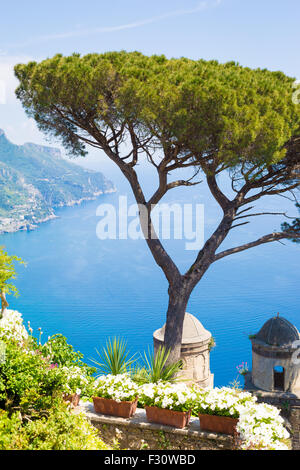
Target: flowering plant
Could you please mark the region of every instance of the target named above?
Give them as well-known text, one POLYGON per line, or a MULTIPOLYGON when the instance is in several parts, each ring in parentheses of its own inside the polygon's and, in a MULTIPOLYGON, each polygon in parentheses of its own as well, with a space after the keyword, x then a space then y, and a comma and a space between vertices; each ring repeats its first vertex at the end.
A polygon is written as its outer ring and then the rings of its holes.
POLYGON ((241 448, 244 449, 277 450, 288 450, 288 447, 284 441, 289 438, 289 434, 284 425, 284 421, 280 414, 280 410, 273 406, 265 403, 260 403, 260 404, 248 402, 240 411, 240 418, 237 426, 237 430, 242 440, 241 448))
POLYGON ((4 310, 3 316, 0 320, 0 339, 9 340, 14 340, 18 343, 22 344, 26 340, 28 339, 28 334, 26 329, 23 324, 22 314, 17 311, 13 310, 4 310))
POLYGON ((246 375, 249 370, 247 362, 243 362, 236 367, 236 368, 239 374, 242 375, 246 375))
POLYGON ((226 387, 221 388, 216 388, 209 390, 199 391, 197 394, 197 399, 194 404, 193 412, 196 414, 200 413, 221 416, 225 416, 235 418, 239 418, 241 410, 243 410, 247 403, 255 403, 257 399, 247 392, 243 392, 239 390, 226 387))
POLYGON ((113 375, 109 374, 110 375, 103 375, 96 379, 94 383, 94 396, 97 397, 112 399, 118 402, 125 401, 133 401, 137 398, 139 389, 137 384, 131 380, 131 378, 126 374, 113 375))
POLYGON ((289 448, 284 441, 289 438, 289 434, 284 427, 284 420, 280 415, 280 411, 275 407, 265 403, 257 404, 257 398, 249 393, 234 389, 223 387, 223 388, 197 392, 197 399, 194 404, 193 412, 197 413, 231 417, 238 418, 237 428, 236 428, 240 441, 239 448, 247 450, 253 449, 268 450, 286 450, 289 448))
POLYGON ((62 367, 57 369, 63 374, 64 378, 63 392, 66 394, 73 394, 75 393, 79 395, 84 393, 89 384, 89 380, 85 375, 83 369, 77 366, 72 366, 68 367, 62 367))
POLYGON ((144 406, 155 406, 160 408, 169 409, 176 411, 190 411, 197 396, 193 389, 182 383, 171 384, 171 383, 158 382, 156 383, 149 383, 140 387, 139 394, 139 402, 144 406))

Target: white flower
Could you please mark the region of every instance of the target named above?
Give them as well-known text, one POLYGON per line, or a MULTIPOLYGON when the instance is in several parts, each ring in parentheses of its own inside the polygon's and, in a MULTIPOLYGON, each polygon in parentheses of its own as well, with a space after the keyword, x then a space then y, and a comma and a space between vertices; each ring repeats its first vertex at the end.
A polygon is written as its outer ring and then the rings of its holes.
POLYGON ((64 391, 69 391, 72 393, 81 394, 84 387, 88 384, 88 380, 83 369, 77 366, 71 366, 67 367, 65 366, 58 369, 61 373, 65 374, 64 375, 65 383, 64 387, 64 391), (79 389, 79 393, 78 392, 79 389))
POLYGON ((0 338, 14 339, 21 344, 28 338, 28 334, 26 329, 23 323, 22 315, 18 311, 12 310, 5 310, 2 319, 0 319, 0 338))
POLYGON ((173 409, 179 411, 189 409, 192 405, 192 401, 196 396, 192 389, 185 384, 181 383, 175 384, 158 382, 154 384, 146 384, 140 387, 139 392, 139 401, 146 406, 157 406, 162 408, 173 409))
POLYGON ((138 387, 136 383, 131 380, 127 374, 121 374, 114 376, 110 374, 106 376, 100 376, 94 383, 94 392, 95 396, 110 398, 115 400, 119 402, 122 401, 132 401, 137 397, 138 393, 138 387))

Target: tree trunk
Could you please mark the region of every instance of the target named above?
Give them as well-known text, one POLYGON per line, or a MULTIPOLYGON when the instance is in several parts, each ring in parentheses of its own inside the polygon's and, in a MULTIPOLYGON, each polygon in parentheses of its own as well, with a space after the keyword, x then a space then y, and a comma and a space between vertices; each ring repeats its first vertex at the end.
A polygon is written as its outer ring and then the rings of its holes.
POLYGON ((167 362, 169 364, 179 361, 181 354, 181 349, 183 328, 183 324, 187 306, 191 293, 211 265, 211 257, 202 255, 201 266, 197 271, 197 273, 192 273, 188 275, 182 276, 180 281, 169 287, 169 300, 165 332, 164 343, 165 347, 171 351, 167 362))
POLYGON ((1 291, 0 290, 1 307, 0 320, 3 316, 3 314, 9 305, 6 299, 6 297, 5 292, 1 291))
POLYGON ((184 318, 188 301, 191 293, 187 289, 174 287, 169 289, 169 302, 168 306, 165 332, 164 343, 165 347, 170 350, 170 354, 167 362, 170 364, 176 362, 180 359, 183 326, 184 318))

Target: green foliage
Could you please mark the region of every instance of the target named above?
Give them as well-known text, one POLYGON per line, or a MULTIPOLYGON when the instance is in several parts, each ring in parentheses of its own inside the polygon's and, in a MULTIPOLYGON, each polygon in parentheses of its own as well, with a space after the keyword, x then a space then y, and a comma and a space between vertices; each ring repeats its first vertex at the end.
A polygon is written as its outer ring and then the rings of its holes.
POLYGON ((83 414, 73 414, 63 401, 63 392, 73 386, 91 386, 92 378, 84 378, 87 369, 92 372, 93 368, 85 367, 81 360, 82 354, 76 353, 60 334, 52 338, 53 348, 51 352, 61 363, 60 368, 52 364, 50 356, 45 357, 35 339, 31 336, 21 344, 13 338, 5 338, 5 361, 0 362, 0 449, 11 450, 88 450, 93 449, 97 450, 108 449, 98 436, 95 428, 89 424, 83 414), (82 379, 80 384, 76 378, 82 373, 82 379), (68 368, 62 365, 62 363, 68 364, 68 368))
POLYGON ((8 413, 0 409, 0 450, 11 450, 22 449, 25 444, 26 440, 22 434, 22 421, 19 414, 15 413, 11 416, 8 415, 8 413))
POLYGON ((131 377, 133 381, 140 385, 144 384, 149 383, 149 376, 147 368, 143 365, 142 365, 138 362, 133 366, 129 368, 128 372, 131 377))
POLYGON ((67 339, 61 334, 55 334, 49 338, 47 342, 39 348, 44 356, 49 358, 53 364, 57 364, 60 366, 68 366, 66 367, 75 366, 82 367, 89 376, 96 372, 96 368, 90 367, 82 361, 84 355, 78 351, 75 351, 72 345, 68 344, 67 339))
POLYGON ((221 416, 233 418, 238 419, 240 415, 236 412, 233 414, 230 413, 228 409, 219 409, 217 406, 213 411, 209 408, 202 408, 201 405, 196 405, 193 410, 192 412, 193 416, 198 416, 198 414, 204 414, 216 416, 221 416))
POLYGON ((134 380, 141 384, 146 383, 156 383, 160 381, 165 382, 173 382, 178 381, 177 374, 182 368, 182 362, 181 360, 175 363, 168 364, 168 359, 171 351, 166 349, 165 346, 160 346, 155 354, 148 351, 148 355, 145 351, 143 358, 144 363, 144 367, 134 372, 133 375, 134 380))
POLYGON ((218 153, 218 160, 234 168, 242 162, 268 164, 278 161, 285 156, 284 144, 291 136, 299 131, 300 117, 299 107, 292 103, 293 80, 280 72, 271 72, 265 69, 253 70, 233 62, 221 64, 216 61, 192 60, 184 58, 167 60, 164 56, 145 56, 137 52, 127 53, 123 51, 100 54, 91 54, 81 57, 78 53, 68 57, 58 54, 39 63, 18 64, 15 68, 15 73, 20 83, 16 93, 29 116, 34 118, 41 130, 60 138, 72 154, 85 155, 84 141, 79 138, 78 128, 86 128, 93 135, 92 129, 98 128, 103 132, 108 128, 119 129, 125 124, 158 141, 160 147, 169 147, 175 142, 181 145, 182 153, 191 152, 196 160, 199 155, 209 155, 213 152, 218 153))
POLYGON ((5 361, 0 364, 0 407, 9 410, 19 409, 23 412, 29 413, 35 413, 48 408, 52 406, 53 400, 59 395, 64 383, 64 375, 56 368, 50 368, 49 363, 41 354, 21 347, 12 341, 6 343, 5 356, 5 361))
POLYGON ((161 430, 159 430, 158 433, 159 437, 158 441, 158 445, 160 450, 165 450, 170 449, 171 445, 171 443, 169 439, 166 436, 165 432, 161 430))
POLYGON ((12 292, 16 295, 18 294, 18 291, 14 284, 10 280, 16 279, 17 273, 16 274, 15 263, 16 261, 22 264, 26 264, 22 260, 22 259, 14 255, 10 255, 6 252, 4 246, 0 247, 0 291, 8 294, 12 292))
POLYGON ((65 404, 61 403, 55 407, 51 409, 47 416, 37 420, 30 420, 24 423, 19 414, 15 413, 10 417, 7 413, 0 411, 0 450, 108 450, 108 448, 99 437, 95 428, 87 422, 86 418, 81 414, 72 414, 65 404))
POLYGON ((117 375, 126 373, 131 367, 135 360, 134 356, 129 358, 129 351, 127 351, 127 343, 122 339, 114 337, 113 339, 109 338, 106 343, 106 346, 102 348, 101 352, 96 351, 99 357, 101 362, 97 361, 93 359, 92 361, 96 364, 100 374, 108 374, 117 375))
MULTIPOLYGON (((281 225, 282 230, 285 231, 292 233, 299 234, 300 232, 300 218, 295 218, 291 224, 290 224, 286 222, 281 225)), ((292 238, 291 241, 295 243, 300 243, 300 238, 292 238)), ((300 204, 296 204, 296 206, 299 210, 300 212, 300 204)))
POLYGON ((66 338, 61 334, 56 334, 50 337, 49 337, 47 342, 43 344, 32 336, 29 336, 27 343, 28 347, 37 355, 44 358, 56 377, 60 378, 60 391, 68 394, 75 393, 77 389, 81 390, 81 398, 88 398, 92 396, 92 391, 94 378, 93 376, 97 369, 86 364, 83 360, 83 353, 74 350, 73 346, 68 343, 66 338))
POLYGON ((208 345, 209 351, 210 351, 214 348, 216 347, 216 342, 214 337, 211 337, 208 345))

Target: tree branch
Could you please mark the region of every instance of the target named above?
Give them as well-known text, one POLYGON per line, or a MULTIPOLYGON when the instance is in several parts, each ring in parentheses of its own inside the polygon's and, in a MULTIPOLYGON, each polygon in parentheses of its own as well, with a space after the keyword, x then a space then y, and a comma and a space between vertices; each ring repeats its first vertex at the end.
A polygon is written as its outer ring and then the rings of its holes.
POLYGON ((210 190, 213 196, 225 213, 225 211, 231 202, 220 189, 218 185, 214 174, 210 173, 207 173, 207 182, 210 190))
POLYGON ((250 217, 252 217, 264 215, 282 215, 287 218, 293 218, 286 215, 286 213, 278 212, 259 212, 261 213, 247 214, 249 215, 239 216, 235 217, 235 220, 242 219, 250 217))
POLYGON ((281 239, 296 238, 300 238, 300 234, 294 234, 287 232, 275 232, 264 236, 260 238, 255 241, 247 243, 243 245, 232 248, 216 254, 213 261, 216 261, 232 254, 238 253, 246 250, 263 244, 281 240, 281 239))

